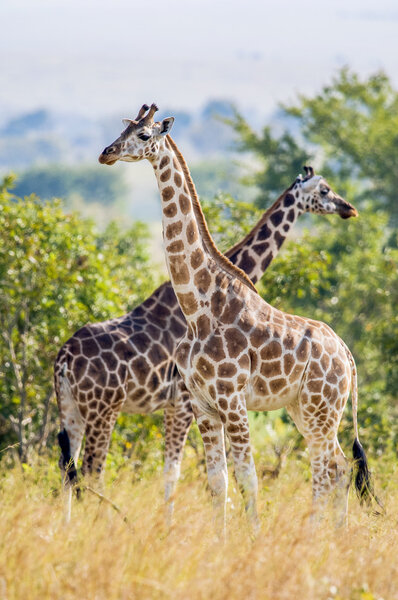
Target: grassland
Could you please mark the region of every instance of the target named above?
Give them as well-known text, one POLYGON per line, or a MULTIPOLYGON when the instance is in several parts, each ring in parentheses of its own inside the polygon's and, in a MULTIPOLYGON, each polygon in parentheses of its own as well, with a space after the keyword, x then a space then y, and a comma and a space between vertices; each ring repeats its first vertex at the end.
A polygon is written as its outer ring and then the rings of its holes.
POLYGON ((377 517, 362 509, 353 493, 350 494, 348 528, 335 530, 327 515, 316 527, 309 518, 311 489, 307 462, 291 455, 277 479, 261 479, 259 501, 262 525, 260 534, 253 542, 249 537, 239 497, 231 475, 228 508, 228 541, 224 546, 214 534, 210 501, 203 470, 188 452, 184 462, 183 475, 175 502, 175 523, 168 533, 163 519, 162 478, 159 471, 140 480, 128 464, 108 472, 105 496, 120 508, 120 514, 108 504, 86 491, 81 502, 73 502, 72 523, 65 527, 56 461, 36 460, 30 468, 2 468, 0 483, 0 596, 1 600, 28 599, 73 600, 123 600, 173 598, 177 600, 222 599, 388 600, 398 598, 398 539, 397 516, 398 502, 397 467, 381 462, 375 466, 378 488, 386 505, 387 516, 377 517))

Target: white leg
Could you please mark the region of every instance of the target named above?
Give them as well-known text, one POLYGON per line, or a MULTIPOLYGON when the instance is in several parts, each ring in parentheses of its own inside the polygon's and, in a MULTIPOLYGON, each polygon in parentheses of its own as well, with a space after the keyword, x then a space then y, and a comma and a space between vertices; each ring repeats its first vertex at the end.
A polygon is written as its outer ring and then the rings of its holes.
POLYGON ((225 450, 223 426, 219 414, 215 411, 208 409, 205 414, 198 406, 193 406, 199 429, 203 440, 205 451, 209 486, 213 497, 214 521, 217 534, 225 541, 226 535, 226 508, 228 481, 228 475, 225 450))

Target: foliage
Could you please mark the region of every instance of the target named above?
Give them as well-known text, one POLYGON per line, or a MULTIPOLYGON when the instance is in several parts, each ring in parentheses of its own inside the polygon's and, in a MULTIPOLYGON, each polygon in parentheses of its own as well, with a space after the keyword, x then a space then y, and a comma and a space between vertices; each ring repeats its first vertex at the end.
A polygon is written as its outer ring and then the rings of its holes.
POLYGON ((340 193, 348 193, 354 189, 356 193, 356 203, 361 206, 371 199, 374 206, 383 208, 388 212, 391 223, 396 226, 398 222, 398 206, 396 199, 398 179, 396 166, 398 162, 398 91, 394 89, 386 74, 379 72, 363 80, 347 68, 342 68, 331 83, 323 87, 319 94, 313 97, 300 95, 294 104, 282 107, 281 113, 287 122, 293 117, 297 121, 298 133, 294 137, 288 130, 278 136, 267 125, 260 134, 256 133, 238 112, 229 122, 237 135, 237 146, 240 151, 252 153, 259 165, 245 181, 249 184, 255 184, 259 190, 257 202, 263 208, 294 180, 304 164, 315 157, 323 175, 330 179, 330 183, 338 185, 340 193))
MULTIPOLYGON (((225 251, 242 237, 256 222, 260 215, 259 206, 270 205, 292 181, 309 157, 302 145, 309 146, 325 164, 322 170, 335 188, 360 208, 360 218, 349 220, 310 216, 311 230, 296 240, 288 240, 277 258, 258 285, 260 292, 268 302, 286 311, 327 321, 351 348, 358 366, 361 439, 373 454, 396 452, 398 444, 398 319, 396 309, 398 299, 397 234, 393 228, 395 209, 392 191, 396 175, 389 162, 395 151, 396 121, 394 110, 396 93, 384 75, 378 74, 363 81, 345 69, 315 98, 300 97, 296 107, 285 108, 285 113, 297 119, 301 137, 297 139, 287 132, 277 137, 268 127, 256 135, 239 115, 234 116, 233 127, 240 137, 240 150, 254 155, 251 183, 255 182, 260 192, 256 205, 235 200, 227 193, 202 202, 210 228, 220 249, 225 251)), ((59 202, 43 203, 33 196, 22 201, 8 192, 11 182, 10 177, 0 188, 0 219, 3 235, 0 245, 0 301, 1 327, 0 350, 1 368, 0 391, 1 404, 0 430, 5 444, 20 441, 20 457, 26 461, 29 446, 35 442, 41 447, 57 422, 51 401, 51 364, 61 343, 86 320, 100 320, 123 313, 152 292, 158 280, 149 262, 146 229, 138 223, 127 233, 113 224, 100 234, 89 221, 74 214, 65 214, 59 202)), ((110 461, 118 466, 128 457, 139 470, 157 471, 162 457, 161 415, 129 417, 121 414, 116 427, 110 461)), ((284 448, 293 431, 285 414, 251 416, 254 442, 270 460, 277 448, 284 448)), ((345 447, 352 441, 352 425, 349 407, 345 413, 342 436, 345 447)), ((201 447, 194 427, 190 434, 191 450, 201 447)), ((253 192, 252 185, 246 195, 243 187, 242 196, 247 200, 253 192)), ((203 453, 198 450, 197 459, 203 462, 203 453)))
MULTIPOLYGON (((272 202, 293 180, 301 170, 310 148, 318 163, 322 161, 321 171, 336 190, 360 208, 360 218, 337 226, 335 219, 328 224, 324 218, 320 226, 303 236, 299 243, 287 243, 260 284, 260 291, 269 302, 287 311, 327 321, 350 347, 358 364, 360 392, 360 420, 362 432, 373 451, 398 450, 397 406, 398 390, 398 319, 396 309, 398 300, 397 251, 397 233, 398 211, 396 202, 398 150, 398 93, 384 73, 377 73, 364 79, 345 68, 314 97, 299 96, 293 105, 281 108, 287 123, 293 118, 298 122, 294 136, 287 131, 277 136, 269 126, 257 135, 238 112, 230 122, 238 137, 237 145, 240 150, 253 156, 251 177, 245 182, 255 184, 258 190, 257 203, 261 207, 272 202)), ((348 412, 344 425, 352 435, 348 412)))
POLYGON ((249 186, 253 185, 257 186, 259 192, 256 199, 256 203, 259 207, 264 209, 276 199, 284 189, 288 188, 310 159, 309 151, 303 150, 293 136, 285 131, 279 138, 272 135, 271 127, 265 125, 260 134, 253 131, 240 113, 236 112, 233 119, 227 120, 238 136, 237 148, 242 152, 252 152, 259 161, 259 167, 250 175, 241 180, 249 186))
POLYGON ((350 180, 354 178, 361 183, 363 198, 372 197, 374 204, 387 209, 395 225, 398 223, 398 211, 396 198, 398 183, 397 165, 398 161, 398 91, 394 89, 386 73, 379 72, 363 80, 347 68, 343 68, 333 80, 331 84, 324 87, 319 94, 314 97, 299 96, 297 105, 285 108, 286 113, 298 119, 304 137, 322 148, 328 169, 342 180, 350 180))
POLYGON ((40 448, 44 444, 49 431, 55 424, 52 396, 52 364, 61 345, 77 328, 89 321, 103 320, 125 312, 146 297, 156 285, 156 278, 149 266, 149 253, 147 247, 148 232, 144 225, 137 223, 129 230, 123 232, 113 223, 102 233, 97 232, 90 221, 81 219, 77 214, 66 214, 59 201, 42 203, 35 195, 22 199, 10 194, 5 187, 12 182, 9 178, 3 185, 0 197, 0 225, 2 232, 0 243, 0 364, 1 432, 5 443, 19 442, 19 456, 24 461, 33 442, 40 448))
POLYGON ((242 238, 245 234, 249 232, 255 222, 260 218, 261 212, 251 203, 238 201, 230 195, 226 193, 219 193, 211 199, 205 199, 201 201, 206 220, 209 224, 212 235, 219 249, 224 252, 231 247, 242 238))

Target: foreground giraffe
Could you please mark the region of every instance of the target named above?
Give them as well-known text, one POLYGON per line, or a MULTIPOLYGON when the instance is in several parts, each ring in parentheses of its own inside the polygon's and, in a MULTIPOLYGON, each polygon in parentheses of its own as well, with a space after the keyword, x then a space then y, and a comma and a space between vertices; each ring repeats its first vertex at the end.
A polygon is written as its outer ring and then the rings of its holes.
MULTIPOLYGON (((172 507, 170 500, 179 474, 183 447, 192 418, 189 395, 176 369, 175 352, 178 342, 186 330, 186 324, 170 282, 161 286, 141 305, 125 316, 102 323, 90 324, 78 331, 61 348, 55 364, 55 386, 60 410, 62 431, 59 438, 63 452, 62 467, 66 466, 72 457, 76 466, 83 436, 86 432, 86 444, 83 464, 83 473, 101 472, 105 459, 114 423, 120 411, 135 413, 150 413, 161 408, 165 408, 165 469, 166 487, 165 494, 171 513, 172 507)), ((322 214, 336 213, 345 219, 356 215, 355 209, 329 189, 323 179, 319 189, 306 197, 295 198, 288 189, 262 217, 250 233, 227 253, 231 260, 245 270, 254 283, 259 279, 279 250, 286 236, 300 214, 307 211, 322 214)), ((165 178, 166 163, 154 162, 157 155, 151 148, 154 134, 161 141, 174 120, 165 120, 163 135, 159 135, 159 124, 153 123, 153 109, 144 117, 147 109, 143 108, 135 121, 130 122, 121 139, 102 153, 101 162, 112 163, 117 150, 121 155, 128 150, 131 139, 140 146, 137 151, 142 158, 148 145, 155 172, 161 170, 161 184, 165 178), (138 131, 133 125, 139 121, 142 125, 138 131)), ((169 166, 171 183, 176 192, 183 187, 188 200, 190 194, 183 170, 171 162, 169 166)), ((74 466, 68 470, 70 479, 74 480, 76 472, 74 466)), ((312 178, 313 172, 309 170, 303 183, 312 178)))
MULTIPOLYGON (((313 477, 313 501, 325 500, 334 489, 342 520, 346 512, 348 483, 347 462, 337 439, 338 426, 351 388, 355 439, 352 453, 359 463, 355 486, 363 496, 370 492, 370 484, 365 455, 358 438, 357 415, 357 375, 353 357, 344 342, 324 323, 283 313, 267 304, 257 293, 250 279, 217 250, 211 238, 185 161, 170 137, 165 137, 170 129, 171 119, 151 125, 142 113, 136 121, 129 122, 126 131, 100 156, 100 163, 113 164, 117 160, 136 161, 146 157, 152 162, 161 192, 166 259, 173 287, 187 322, 187 331, 177 347, 176 361, 187 388, 192 394, 192 404, 205 447, 209 483, 219 515, 221 529, 225 528, 225 511, 228 477, 224 441, 224 429, 229 437, 237 479, 244 496, 248 518, 254 530, 258 528, 257 507, 257 478, 251 451, 247 410, 272 410, 285 406, 308 444, 313 477)), ((296 198, 303 206, 314 196, 319 198, 330 193, 324 179, 310 175, 306 180, 297 179, 282 202, 289 204, 296 198)), ((156 107, 151 106, 151 118, 156 107)))

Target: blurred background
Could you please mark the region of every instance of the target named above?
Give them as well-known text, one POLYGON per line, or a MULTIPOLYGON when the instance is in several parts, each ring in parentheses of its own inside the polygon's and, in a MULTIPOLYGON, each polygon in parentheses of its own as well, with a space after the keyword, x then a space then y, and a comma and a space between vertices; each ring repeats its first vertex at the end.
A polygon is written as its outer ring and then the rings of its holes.
POLYGON ((398 63, 396 43, 398 28, 398 7, 393 0, 305 1, 209 0, 153 0, 150 4, 126 0, 67 0, 2 0, 0 7, 2 30, 0 38, 1 65, 0 76, 0 173, 15 172, 19 174, 17 191, 23 194, 34 191, 43 197, 62 196, 72 205, 102 221, 122 215, 153 222, 161 220, 156 185, 149 166, 143 163, 132 170, 118 163, 109 173, 97 164, 97 155, 120 134, 122 117, 134 117, 141 103, 158 102, 161 117, 173 114, 176 118, 173 134, 192 168, 196 184, 202 196, 222 191, 237 193, 250 198, 250 191, 241 189, 238 184, 242 169, 233 163, 236 152, 234 131, 216 118, 230 116, 234 106, 254 129, 270 123, 273 133, 297 132, 299 124, 280 109, 279 103, 294 104, 300 94, 315 95, 346 65, 364 78, 383 69, 394 86, 398 80, 398 63))

